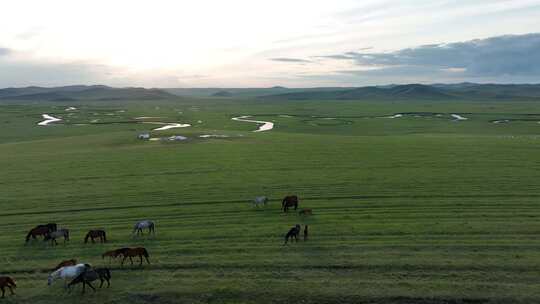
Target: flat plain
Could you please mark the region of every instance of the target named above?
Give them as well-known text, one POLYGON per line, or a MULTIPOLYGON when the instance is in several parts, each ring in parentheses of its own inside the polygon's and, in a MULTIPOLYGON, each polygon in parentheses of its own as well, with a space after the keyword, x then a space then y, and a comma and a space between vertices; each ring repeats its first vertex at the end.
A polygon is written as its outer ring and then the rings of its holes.
POLYGON ((181 98, 161 101, 122 101, 114 102, 0 104, 0 273, 15 277, 18 285, 17 294, 0 300, 9 303, 237 303, 540 303, 540 123, 540 105, 536 102, 427 101, 381 102, 320 100, 304 101, 276 101, 244 99, 181 98), (112 269, 112 287, 81 295, 79 287, 68 295, 60 282, 47 287, 48 271, 60 261, 71 258, 112 269), (52 221, 71 230, 70 242, 53 247, 38 240, 25 245, 25 235, 31 227, 52 221), (101 260, 103 251, 126 246, 144 246, 149 250, 151 264, 139 267, 101 260), (301 208, 313 208, 313 217, 280 212, 280 199, 289 194, 299 195, 301 208), (283 245, 283 235, 295 224, 310 225, 310 240, 283 245), (156 236, 132 237, 133 224, 142 218, 156 221, 156 236), (107 230, 109 241, 104 244, 83 244, 84 233, 97 227, 107 230), (275 124, 274 130, 255 132, 257 124, 230 120, 245 115, 275 124), (151 137, 186 136, 186 141, 149 141, 136 139, 138 134, 150 131, 151 137), (145 122, 189 123, 193 126, 152 132, 160 125, 140 123, 145 122), (254 208, 249 201, 262 194, 271 198, 267 207, 254 208), (38 127, 44 113, 62 118, 61 122, 38 127), (227 136, 201 138, 200 134, 227 136), (467 119, 458 121, 452 113, 467 119), (65 111, 70 105, 78 109, 65 111))

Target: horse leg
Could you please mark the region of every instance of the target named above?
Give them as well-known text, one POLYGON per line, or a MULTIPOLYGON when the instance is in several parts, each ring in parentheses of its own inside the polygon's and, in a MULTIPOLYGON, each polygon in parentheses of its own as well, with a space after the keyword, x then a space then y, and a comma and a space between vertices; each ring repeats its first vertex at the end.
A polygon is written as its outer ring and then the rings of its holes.
POLYGON ((133 265, 133 261, 131 256, 129 256, 129 257, 131 264, 132 265, 133 265))
POLYGON ((124 256, 123 260, 122 258, 121 266, 123 267, 124 263, 127 258, 127 256, 124 256))
POLYGON ((2 291, 2 298, 6 297, 5 296, 5 290, 4 286, 0 286, 0 288, 2 291))
POLYGON ((140 266, 142 266, 143 259, 142 255, 139 255, 140 261, 140 266))
POLYGON ((89 281, 85 283, 90 287, 90 289, 91 287, 93 291, 96 292, 96 290, 90 282, 89 281))
POLYGON ((144 256, 146 257, 145 258, 148 264, 150 264, 149 257, 144 256))
POLYGON ((103 288, 102 287, 104 283, 104 279, 100 277, 100 281, 101 281, 99 288, 103 288))
POLYGON ((82 281, 83 285, 82 294, 86 293, 85 292, 86 283, 83 279, 83 283, 82 281))

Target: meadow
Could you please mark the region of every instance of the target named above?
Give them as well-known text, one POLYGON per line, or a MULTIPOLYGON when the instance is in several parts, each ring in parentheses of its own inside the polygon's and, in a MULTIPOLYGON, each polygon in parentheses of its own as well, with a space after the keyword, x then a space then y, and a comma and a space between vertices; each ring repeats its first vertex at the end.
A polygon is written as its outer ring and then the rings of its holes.
POLYGON ((307 101, 278 101, 249 99, 180 98, 161 101, 101 101, 73 103, 3 103, 0 107, 0 273, 14 277, 18 285, 15 296, 6 295, 2 303, 284 303, 540 303, 540 152, 540 104, 530 101, 424 101, 382 102, 317 100, 307 101), (151 265, 120 267, 119 261, 112 261, 112 287, 80 295, 80 287, 67 295, 60 282, 47 287, 48 271, 62 260, 73 258, 98 266, 110 265, 100 257, 104 251, 125 246, 144 246, 149 250, 151 265), (38 240, 25 245, 24 238, 30 228, 52 221, 71 230, 71 242, 52 247, 38 240), (300 217, 296 213, 282 214, 279 201, 288 194, 298 194, 301 208, 313 208, 313 216, 300 217), (283 246, 283 235, 296 223, 310 226, 310 240, 283 246), (156 236, 132 237, 133 224, 142 218, 156 221, 156 236), (151 132, 158 125, 144 124, 135 117, 158 117, 149 121, 190 123, 192 127, 151 132), (273 130, 255 133, 256 124, 230 120, 241 114, 276 123, 273 130), (104 244, 82 244, 86 231, 97 228, 106 229, 110 241, 104 244), (136 135, 149 131, 155 137, 181 135, 189 138, 180 142, 139 140, 136 135), (44 112, 64 120, 47 126, 36 126, 44 112), (249 201, 262 194, 271 198, 267 207, 254 208, 249 201), (457 121, 450 114, 460 114, 468 119, 457 121), (407 113, 400 118, 386 118, 399 113, 407 113), (200 138, 209 134, 229 137, 200 138), (76 111, 66 111, 67 106, 77 107, 76 111))

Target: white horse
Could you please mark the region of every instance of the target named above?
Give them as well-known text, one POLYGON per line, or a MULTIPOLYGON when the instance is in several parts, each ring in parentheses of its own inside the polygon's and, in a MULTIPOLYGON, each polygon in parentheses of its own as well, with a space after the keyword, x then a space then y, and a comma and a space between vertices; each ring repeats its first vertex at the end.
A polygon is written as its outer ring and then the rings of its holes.
POLYGON ((76 264, 78 265, 70 266, 64 266, 53 272, 48 276, 48 286, 52 285, 52 283, 58 279, 64 279, 64 288, 67 288, 67 280, 75 278, 80 274, 86 270, 87 268, 92 267, 88 264, 76 264))
POLYGON ((255 207, 259 207, 259 205, 264 205, 265 207, 268 201, 268 198, 265 196, 258 196, 257 198, 256 196, 252 203, 255 207))
POLYGON ((148 232, 149 234, 151 233, 155 235, 155 225, 153 221, 147 220, 142 220, 144 221, 140 221, 135 224, 132 234, 136 234, 134 233, 138 234, 136 235, 143 234, 143 229, 144 229, 148 228, 148 232))

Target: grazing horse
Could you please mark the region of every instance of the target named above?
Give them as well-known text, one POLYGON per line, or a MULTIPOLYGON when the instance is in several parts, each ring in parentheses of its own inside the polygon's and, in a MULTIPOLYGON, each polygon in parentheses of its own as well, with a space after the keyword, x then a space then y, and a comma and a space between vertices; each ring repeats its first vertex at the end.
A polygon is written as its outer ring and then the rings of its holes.
POLYGON ((110 263, 112 258, 116 258, 115 259, 120 256, 123 256, 125 251, 129 249, 130 248, 118 248, 120 249, 111 250, 106 252, 102 254, 102 259, 104 259, 107 255, 109 258, 109 263, 110 263))
POLYGON ((289 207, 294 207, 294 210, 297 210, 298 204, 298 197, 295 195, 291 195, 285 197, 282 202, 282 209, 284 212, 288 212, 289 207))
POLYGON ((140 221, 135 224, 134 227, 132 234, 136 234, 135 233, 138 235, 141 234, 142 236, 143 232, 143 229, 148 228, 148 234, 152 233, 153 234, 155 235, 155 225, 153 221, 147 220, 142 220, 144 221, 140 221))
POLYGON ((105 243, 107 241, 106 238, 106 232, 103 230, 90 230, 86 235, 84 241, 84 243, 87 243, 89 238, 91 239, 92 243, 95 243, 94 239, 98 237, 101 243, 105 243))
POLYGON ((2 291, 2 298, 6 297, 5 296, 5 288, 8 287, 12 295, 14 295, 15 294, 13 290, 13 288, 16 288, 17 286, 13 279, 11 277, 5 276, 0 276, 0 288, 2 291))
POLYGON ((285 241, 284 245, 288 243, 289 238, 296 240, 297 243, 298 241, 298 236, 301 230, 301 226, 297 224, 289 230, 285 237, 285 241))
POLYGON ((123 258, 121 264, 122 267, 125 261, 129 256, 129 258, 132 266, 133 262, 132 257, 136 257, 137 255, 140 259, 140 263, 139 266, 142 266, 143 260, 143 256, 144 256, 148 264, 150 264, 149 257, 149 255, 147 251, 144 247, 139 247, 135 248, 128 248, 122 253, 124 257, 123 258))
POLYGON ((65 260, 59 263, 56 267, 51 270, 54 271, 55 271, 63 267, 68 266, 73 266, 77 264, 77 260, 75 259, 71 259, 69 260, 65 260))
POLYGON ((259 197, 255 197, 254 201, 253 199, 253 204, 255 207, 259 207, 259 205, 263 205, 266 206, 268 201, 268 198, 265 196, 257 196, 259 197))
POLYGON ((52 285, 55 280, 60 279, 64 279, 64 287, 67 287, 67 279, 71 279, 76 277, 84 271, 89 267, 92 267, 88 264, 76 264, 78 265, 70 266, 64 266, 53 272, 48 276, 48 286, 52 285))
POLYGON ((57 241, 56 240, 57 238, 62 237, 64 238, 64 245, 66 241, 69 241, 69 230, 67 229, 60 229, 49 233, 45 235, 44 240, 45 241, 50 241, 52 244, 57 245, 58 245, 57 241))
POLYGON ((57 224, 55 223, 50 223, 43 225, 38 225, 40 226, 44 226, 48 227, 51 232, 57 231, 57 224))
POLYGON ((303 209, 299 211, 299 215, 313 215, 312 209, 303 209))
POLYGON ((93 292, 97 291, 95 290, 91 283, 99 278, 101 282, 100 287, 101 289, 105 281, 107 281, 107 287, 110 287, 110 282, 111 276, 109 268, 100 268, 94 269, 88 266, 84 271, 75 278, 67 285, 70 292, 71 290, 71 286, 81 283, 83 283, 82 295, 85 293, 85 286, 87 285, 92 288, 93 292))
POLYGON ((45 238, 51 231, 47 226, 43 225, 40 225, 34 228, 29 231, 26 237, 26 242, 27 244, 30 239, 30 237, 31 237, 36 240, 36 236, 42 236, 45 238))

